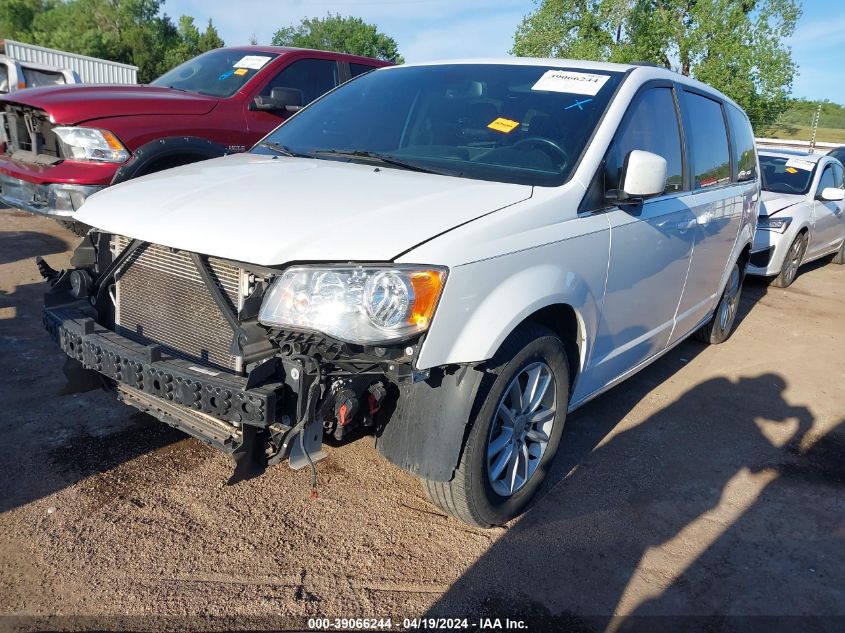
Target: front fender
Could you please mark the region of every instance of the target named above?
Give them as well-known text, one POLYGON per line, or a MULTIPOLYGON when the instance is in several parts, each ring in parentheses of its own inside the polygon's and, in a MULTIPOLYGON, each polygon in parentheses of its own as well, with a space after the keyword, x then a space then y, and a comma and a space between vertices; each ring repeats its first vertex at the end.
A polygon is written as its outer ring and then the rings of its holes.
POLYGON ((422 369, 452 364, 474 363, 491 358, 508 335, 532 314, 544 307, 561 304, 568 305, 575 311, 581 332, 581 367, 588 360, 606 282, 609 234, 606 230, 592 233, 497 257, 455 267, 450 271, 440 303, 417 360, 417 368, 422 369))

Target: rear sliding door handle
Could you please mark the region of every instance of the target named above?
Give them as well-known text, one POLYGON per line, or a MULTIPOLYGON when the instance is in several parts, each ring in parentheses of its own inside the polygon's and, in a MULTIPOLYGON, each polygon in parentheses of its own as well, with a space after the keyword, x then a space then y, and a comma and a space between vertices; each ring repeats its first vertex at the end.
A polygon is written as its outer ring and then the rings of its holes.
POLYGON ((677 227, 678 231, 684 232, 693 228, 697 225, 697 221, 694 217, 693 219, 685 220, 678 222, 677 227))

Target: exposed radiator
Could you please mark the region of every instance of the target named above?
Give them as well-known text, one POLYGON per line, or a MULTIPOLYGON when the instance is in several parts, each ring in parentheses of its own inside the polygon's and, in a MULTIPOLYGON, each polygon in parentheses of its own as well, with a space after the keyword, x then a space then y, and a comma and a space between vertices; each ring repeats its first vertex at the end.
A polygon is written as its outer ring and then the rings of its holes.
MULTIPOLYGON (((242 371, 242 358, 229 354, 233 335, 232 330, 202 280, 189 253, 154 244, 146 244, 135 251, 120 269, 116 286, 116 332, 142 343, 157 343, 166 351, 176 356, 207 366, 238 372, 242 371)), ((235 265, 215 258, 207 258, 209 271, 235 314, 243 305, 246 272, 235 265)), ((115 236, 112 240, 112 249, 115 254, 120 252, 131 242, 127 237, 115 236)))

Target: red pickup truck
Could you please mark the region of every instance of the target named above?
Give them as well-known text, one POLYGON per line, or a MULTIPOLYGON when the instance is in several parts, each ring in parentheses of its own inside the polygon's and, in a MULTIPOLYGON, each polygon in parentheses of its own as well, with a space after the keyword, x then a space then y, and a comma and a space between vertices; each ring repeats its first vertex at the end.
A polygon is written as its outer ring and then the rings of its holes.
POLYGON ((109 185, 168 168, 248 149, 291 114, 344 81, 390 62, 330 52, 267 46, 246 46, 213 50, 183 63, 147 85, 90 85, 41 87, 19 91, 0 99, 0 203, 72 222, 73 215, 88 196, 109 185))

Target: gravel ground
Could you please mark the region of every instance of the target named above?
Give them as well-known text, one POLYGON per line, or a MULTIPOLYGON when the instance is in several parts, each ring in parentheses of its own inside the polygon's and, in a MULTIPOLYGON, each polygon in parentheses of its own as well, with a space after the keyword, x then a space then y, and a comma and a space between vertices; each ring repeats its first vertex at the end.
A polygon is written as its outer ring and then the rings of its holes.
POLYGON ((309 500, 307 474, 275 466, 259 478, 225 487, 231 467, 225 456, 113 400, 110 395, 63 373, 64 358, 40 328, 40 299, 43 289, 32 259, 41 253, 56 268, 66 265, 74 237, 52 221, 0 209, 0 409, 6 448, 0 455, 0 628, 267 628, 303 625, 305 616, 402 618, 427 615, 476 618, 484 614, 526 619, 537 630, 553 627, 580 631, 621 630, 676 621, 651 616, 715 616, 694 621, 708 630, 734 630, 741 622, 796 627, 790 616, 825 616, 799 622, 803 630, 845 629, 845 319, 845 266, 809 265, 790 290, 747 283, 737 333, 726 345, 708 348, 690 341, 569 418, 556 465, 538 501, 525 516, 502 529, 476 530, 443 516, 427 502, 415 479, 382 460, 367 437, 333 449, 320 465, 320 497, 309 500), (748 621, 724 616, 756 616, 748 621))

